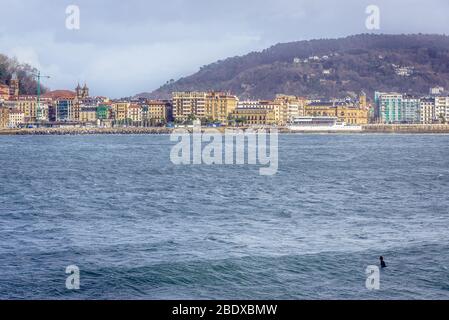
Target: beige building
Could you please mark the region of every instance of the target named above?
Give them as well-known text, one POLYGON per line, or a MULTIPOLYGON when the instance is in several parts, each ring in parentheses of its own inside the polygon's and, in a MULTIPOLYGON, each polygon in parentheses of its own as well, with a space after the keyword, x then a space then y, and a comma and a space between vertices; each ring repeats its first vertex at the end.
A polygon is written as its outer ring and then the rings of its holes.
POLYGON ((238 103, 238 109, 252 109, 256 110, 257 109, 270 111, 269 113, 273 116, 274 120, 274 124, 283 125, 286 119, 286 105, 281 103, 280 101, 260 100, 245 100, 247 101, 242 101, 238 103))
POLYGON ((76 98, 74 100, 73 98, 70 108, 70 120, 73 121, 81 121, 81 110, 84 106, 82 101, 76 98))
POLYGON ((10 94, 10 90, 9 86, 2 84, 0 84, 0 100, 9 100, 10 94))
POLYGON ((238 101, 237 97, 228 93, 220 92, 211 92, 206 95, 205 113, 205 117, 214 121, 218 121, 223 124, 227 124, 227 120, 229 115, 237 108, 238 101))
POLYGON ((79 121, 82 122, 86 123, 88 122, 92 123, 96 121, 97 119, 96 112, 97 110, 95 106, 82 106, 80 107, 79 116, 79 121))
POLYGON ((205 92, 172 92, 173 110, 173 116, 175 120, 179 122, 183 122, 187 120, 193 116, 197 118, 206 118, 206 98, 208 94, 205 92))
POLYGON ((364 125, 368 124, 369 118, 369 110, 366 109, 353 106, 337 106, 336 109, 336 115, 339 121, 343 122, 350 125, 364 125))
POLYGON ((320 116, 337 117, 339 122, 343 122, 350 125, 363 125, 368 124, 369 116, 369 110, 367 109, 345 104, 346 103, 320 102, 314 102, 310 104, 305 106, 305 116, 320 116))
POLYGON ((25 120, 27 122, 35 122, 37 118, 37 97, 35 96, 20 96, 16 102, 15 107, 24 114, 25 120))
POLYGON ((25 118, 25 122, 28 123, 39 121, 48 121, 49 113, 49 106, 52 102, 52 99, 46 98, 41 97, 39 105, 39 109, 38 107, 37 96, 31 96, 20 96, 16 99, 10 102, 11 107, 16 108, 24 113, 25 118))
POLYGON ((247 108, 238 108, 233 111, 230 118, 235 121, 236 121, 237 125, 254 126, 261 126, 277 124, 276 123, 274 111, 269 109, 253 108, 245 107, 247 108))
POLYGON ((207 120, 205 119, 217 121, 225 124, 229 115, 237 108, 238 98, 235 96, 225 92, 175 92, 172 94, 173 104, 173 116, 176 121, 181 122, 185 121, 192 117, 207 120))
POLYGON ((2 106, 0 106, 0 128, 7 128, 9 125, 9 115, 10 111, 8 107, 2 106))
POLYGON ((147 100, 148 113, 147 118, 151 123, 152 124, 161 124, 166 123, 171 120, 172 114, 172 106, 170 102, 169 101, 159 100, 149 100, 148 102, 147 100))
POLYGON ((11 109, 9 112, 9 120, 8 127, 12 128, 16 128, 20 126, 21 125, 25 124, 25 115, 21 110, 17 109, 11 109))
POLYGON ((435 109, 435 99, 433 98, 424 98, 420 100, 420 123, 423 124, 432 124, 436 120, 435 109))
POLYGON ((306 103, 306 99, 290 95, 277 94, 275 100, 275 101, 281 105, 280 112, 281 112, 280 117, 279 125, 285 125, 293 122, 294 117, 304 116, 304 107, 306 103))
POLYGON ((128 109, 130 105, 130 103, 126 102, 117 102, 112 104, 112 110, 114 115, 114 119, 117 121, 123 121, 127 119, 128 115, 128 109))

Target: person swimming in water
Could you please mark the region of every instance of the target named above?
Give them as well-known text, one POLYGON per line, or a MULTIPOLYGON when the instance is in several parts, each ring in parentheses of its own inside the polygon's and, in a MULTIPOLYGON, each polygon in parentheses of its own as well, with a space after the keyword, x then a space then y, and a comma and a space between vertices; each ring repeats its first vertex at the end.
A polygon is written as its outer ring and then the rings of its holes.
POLYGON ((385 262, 383 256, 380 256, 380 260, 381 268, 383 268, 387 267, 385 262))

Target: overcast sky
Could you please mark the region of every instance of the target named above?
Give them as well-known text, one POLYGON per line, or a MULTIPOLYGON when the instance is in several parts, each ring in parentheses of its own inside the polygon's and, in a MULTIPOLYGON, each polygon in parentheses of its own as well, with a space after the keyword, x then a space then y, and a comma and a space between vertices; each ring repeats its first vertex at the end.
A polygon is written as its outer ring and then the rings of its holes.
POLYGON ((111 0, 0 0, 0 52, 33 65, 52 78, 44 83, 52 89, 73 89, 78 81, 89 85, 92 95, 104 95, 114 97, 121 97, 155 89, 171 78, 176 79, 198 71, 200 66, 228 57, 263 49, 276 43, 317 38, 331 38, 360 33, 372 32, 365 28, 366 6, 373 4, 380 7, 380 30, 376 33, 440 33, 449 34, 449 1, 445 0, 240 0, 129 0, 125 1, 111 0), (70 30, 66 28, 66 7, 73 4, 80 8, 80 30, 70 30))

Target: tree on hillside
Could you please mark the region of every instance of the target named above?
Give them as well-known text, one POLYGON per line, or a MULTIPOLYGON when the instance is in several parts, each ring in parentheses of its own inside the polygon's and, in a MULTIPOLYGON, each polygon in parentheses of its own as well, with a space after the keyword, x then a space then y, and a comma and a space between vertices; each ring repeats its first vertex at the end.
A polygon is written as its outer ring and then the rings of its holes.
MULTIPOLYGON (((20 64, 16 58, 10 58, 0 53, 0 84, 5 84, 9 85, 12 76, 15 72, 19 80, 19 90, 21 94, 36 94, 37 90, 37 82, 32 75, 38 71, 28 64, 20 64)), ((48 89, 41 85, 41 92, 45 93, 48 89)))

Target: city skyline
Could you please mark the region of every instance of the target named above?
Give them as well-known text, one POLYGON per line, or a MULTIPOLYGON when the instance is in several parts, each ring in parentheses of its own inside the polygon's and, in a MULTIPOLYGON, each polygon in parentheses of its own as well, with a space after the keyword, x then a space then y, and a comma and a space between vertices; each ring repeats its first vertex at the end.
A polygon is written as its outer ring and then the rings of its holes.
POLYGON ((159 126, 173 127, 191 125, 197 120, 207 126, 277 126, 289 128, 299 123, 314 121, 321 125, 323 121, 333 126, 338 122, 345 127, 360 130, 368 124, 446 124, 449 117, 449 97, 444 87, 431 87, 428 95, 422 96, 405 93, 375 91, 373 103, 369 103, 365 92, 361 91, 356 99, 349 97, 342 99, 317 99, 305 96, 278 94, 272 99, 244 100, 228 91, 198 91, 172 92, 170 100, 159 100, 144 98, 109 99, 109 97, 91 96, 89 86, 78 84, 74 92, 67 90, 58 90, 39 95, 21 95, 20 90, 20 81, 13 76, 9 86, 0 84, 0 128, 6 129, 62 126, 83 126, 103 128, 118 126, 152 127, 159 126))
MULTIPOLYGON (((243 3, 232 1, 225 3, 197 1, 193 3, 180 0, 175 0, 159 4, 140 1, 123 4, 116 2, 111 6, 102 1, 89 2, 85 1, 69 2, 18 1, 2 6, 4 16, 0 34, 0 52, 29 64, 52 76, 44 83, 53 90, 73 87, 73 81, 88 82, 94 94, 118 98, 156 89, 170 79, 175 79, 192 74, 202 66, 228 57, 261 50, 277 43, 318 38, 336 38, 353 34, 372 32, 365 28, 366 7, 372 3, 368 1, 347 1, 345 7, 334 1, 316 1, 312 3, 304 1, 264 1, 256 6, 253 1, 243 3), (69 30, 65 28, 66 7, 73 4, 80 7, 80 30, 69 30)), ((444 14, 449 5, 446 1, 432 0, 425 5, 407 1, 375 1, 381 12, 381 27, 374 33, 449 33, 444 14), (433 19, 410 19, 419 14, 433 19)))

